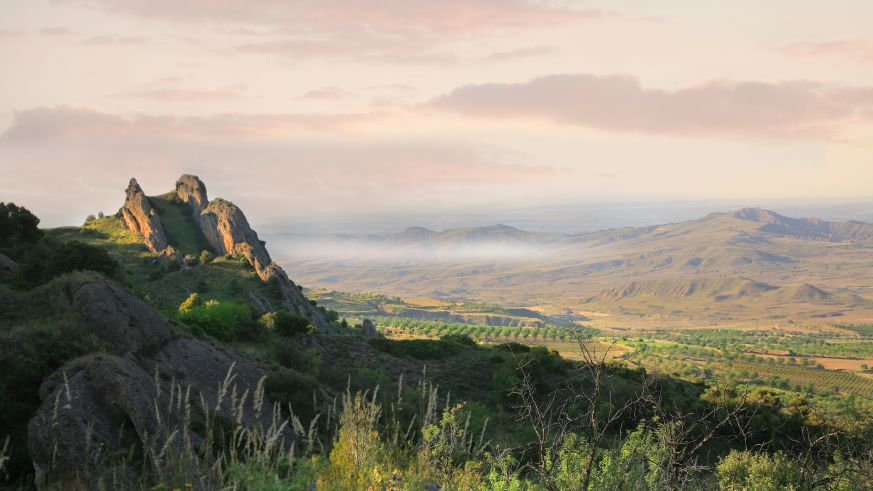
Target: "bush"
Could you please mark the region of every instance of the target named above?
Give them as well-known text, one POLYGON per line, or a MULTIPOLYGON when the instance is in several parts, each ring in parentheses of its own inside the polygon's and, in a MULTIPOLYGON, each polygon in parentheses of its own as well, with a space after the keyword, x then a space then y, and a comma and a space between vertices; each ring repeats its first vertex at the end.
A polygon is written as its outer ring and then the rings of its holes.
POLYGON ((262 327, 268 330, 273 330, 284 336, 290 337, 300 334, 304 334, 309 332, 310 320, 305 316, 284 310, 274 312, 269 312, 262 315, 259 321, 262 327))
POLYGON ((21 260, 22 266, 19 271, 17 280, 18 286, 32 287, 46 282, 59 275, 75 271, 94 271, 118 280, 120 273, 120 265, 105 250, 78 241, 60 242, 46 238, 31 248, 21 260))
MULTIPOLYGON (((249 306, 230 302, 220 302, 211 300, 202 305, 196 305, 196 299, 195 304, 183 311, 180 305, 180 320, 190 326, 195 334, 201 335, 205 334, 225 342, 231 342, 235 340, 237 330, 252 323, 252 312, 249 306)), ((189 298, 183 304, 188 303, 189 298)))
POLYGON ((0 202, 0 247, 14 246, 34 243, 42 237, 43 233, 38 227, 40 219, 34 215, 26 208, 17 206, 13 203, 6 203, 0 202))
POLYGON ((293 369, 281 369, 267 376, 265 387, 266 394, 271 401, 280 403, 283 408, 290 404, 292 411, 306 424, 314 418, 317 412, 313 396, 319 387, 318 381, 293 369))
POLYGON ((199 260, 202 265, 206 265, 213 261, 214 260, 214 256, 211 252, 207 250, 204 250, 200 252, 199 260))
POLYGON ((762 452, 740 451, 732 450, 726 457, 722 458, 717 467, 718 481, 721 489, 738 490, 758 490, 765 491, 769 490, 794 489, 796 484, 799 480, 799 474, 795 465, 789 457, 780 451, 772 455, 762 452))
POLYGON ((399 357, 410 357, 421 360, 435 360, 442 359, 459 354, 465 346, 476 343, 465 336, 449 335, 437 340, 414 339, 406 340, 393 340, 385 338, 371 338, 368 343, 377 350, 399 357))
POLYGON ((339 312, 335 311, 322 306, 317 306, 317 308, 322 314, 326 322, 331 323, 337 322, 339 319, 339 312))
POLYGON ((180 313, 186 313, 194 307, 200 303, 200 297, 198 293, 193 293, 180 305, 179 310, 180 313))

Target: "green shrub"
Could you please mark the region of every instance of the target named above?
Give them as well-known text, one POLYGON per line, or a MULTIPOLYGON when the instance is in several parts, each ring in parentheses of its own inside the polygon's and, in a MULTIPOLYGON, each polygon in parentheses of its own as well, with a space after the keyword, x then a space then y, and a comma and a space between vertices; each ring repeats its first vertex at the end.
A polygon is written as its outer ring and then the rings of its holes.
POLYGON ((732 450, 728 455, 721 459, 717 468, 718 481, 721 489, 730 490, 758 490, 763 491, 787 489, 794 489, 800 477, 797 467, 788 456, 781 452, 777 452, 772 455, 762 452, 740 451, 732 450))
POLYGON ((116 279, 120 277, 120 265, 105 250, 77 241, 61 242, 48 238, 44 238, 28 250, 21 259, 21 263, 16 280, 17 284, 26 288, 33 287, 44 283, 59 275, 75 271, 94 271, 116 279))
POLYGON ((195 292, 195 293, 190 294, 188 298, 184 301, 182 303, 179 307, 179 313, 185 313, 189 311, 194 307, 200 303, 200 298, 199 294, 195 292))
MULTIPOLYGON (((201 305, 194 305, 183 311, 180 306, 179 319, 191 327, 194 333, 200 335, 205 334, 225 342, 231 342, 235 340, 237 330, 252 323, 253 319, 252 311, 249 306, 231 302, 220 302, 211 300, 201 305)), ((189 298, 183 305, 188 302, 189 298)))
MULTIPOLYGON (((469 346, 468 341, 459 341, 458 338, 466 338, 463 336, 456 336, 450 335, 438 340, 415 339, 405 340, 393 340, 385 338, 373 338, 369 340, 369 344, 377 350, 390 354, 397 357, 410 357, 421 360, 435 360, 442 359, 459 354, 463 350, 465 346, 469 346)), ((475 341, 467 339, 475 345, 475 341)))
POLYGON ((310 320, 306 317, 297 313, 293 313, 283 309, 276 312, 269 312, 262 315, 259 320, 259 324, 264 328, 268 330, 272 330, 284 336, 290 337, 295 335, 309 333, 310 320))
POLYGON ((322 314, 327 323, 333 323, 339 321, 339 312, 335 311, 322 306, 318 306, 317 308, 322 314))
POLYGON ((202 265, 206 265, 210 263, 214 260, 214 256, 211 251, 206 250, 204 250, 200 252, 199 260, 202 265))
POLYGON ((6 203, 0 202, 0 248, 4 247, 25 245, 34 243, 42 237, 43 233, 38 227, 40 219, 34 215, 26 208, 17 206, 13 203, 6 203))
POLYGON ((317 410, 314 399, 314 394, 319 388, 318 382, 309 376, 292 369, 283 368, 270 374, 267 378, 265 385, 265 391, 268 398, 273 402, 279 402, 285 409, 290 404, 292 411, 306 424, 316 416, 317 410))

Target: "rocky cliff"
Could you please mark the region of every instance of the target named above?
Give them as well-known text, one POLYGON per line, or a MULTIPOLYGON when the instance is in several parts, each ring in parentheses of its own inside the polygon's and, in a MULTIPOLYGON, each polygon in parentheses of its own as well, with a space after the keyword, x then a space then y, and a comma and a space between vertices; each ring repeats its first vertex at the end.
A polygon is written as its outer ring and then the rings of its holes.
MULTIPOLYGON (((232 202, 219 198, 209 201, 205 184, 196 176, 185 174, 176 182, 175 193, 179 200, 189 206, 194 220, 214 253, 220 255, 234 254, 244 256, 264 282, 275 281, 282 298, 282 306, 289 310, 309 317, 319 330, 327 331, 330 327, 321 314, 304 296, 279 265, 273 262, 264 244, 250 225, 242 210, 232 202)), ((135 179, 131 179, 122 213, 127 228, 142 236, 152 251, 178 256, 163 231, 159 217, 135 179)))

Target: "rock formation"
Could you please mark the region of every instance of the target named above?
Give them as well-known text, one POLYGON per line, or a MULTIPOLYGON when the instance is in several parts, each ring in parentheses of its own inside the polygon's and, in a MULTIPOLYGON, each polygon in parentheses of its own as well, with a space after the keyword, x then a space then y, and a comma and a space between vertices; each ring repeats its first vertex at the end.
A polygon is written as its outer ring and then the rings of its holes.
MULTIPOLYGON (((238 254, 244 256, 255 270, 262 281, 275 281, 283 300, 282 307, 309 317, 319 330, 326 331, 330 328, 321 313, 304 296, 279 265, 273 262, 264 244, 249 224, 242 210, 232 202, 219 198, 209 201, 205 184, 196 176, 186 174, 177 179, 175 191, 179 199, 190 207, 195 222, 216 255, 238 254)), ((160 223, 160 219, 137 183, 132 178, 122 212, 127 228, 143 236, 150 249, 163 255, 172 255, 176 261, 181 261, 180 254, 168 244, 160 223)), ((260 310, 259 304, 254 306, 260 310)))
POLYGON ((126 191, 126 199, 121 210, 123 223, 127 229, 142 236, 148 248, 154 252, 161 252, 169 245, 156 209, 151 204, 136 180, 132 178, 126 191))
POLYGON ((220 255, 231 254, 239 254, 245 256, 261 278, 266 281, 270 276, 268 269, 272 261, 265 247, 249 224, 244 214, 235 204, 220 198, 212 200, 199 216, 200 229, 207 240, 216 253, 220 255))
MULTIPOLYGON (((37 485, 52 482, 60 484, 62 489, 89 489, 101 478, 113 473, 125 483, 135 482, 137 468, 120 468, 117 457, 130 449, 154 448, 167 450, 167 455, 195 459, 202 449, 202 429, 186 422, 186 416, 202 421, 207 415, 218 414, 244 428, 275 435, 279 445, 289 445, 294 437, 287 429, 275 429, 273 406, 263 393, 265 370, 238 353, 209 341, 176 337, 167 319, 108 279, 84 284, 74 289, 71 302, 81 318, 95 327, 95 333, 108 344, 110 354, 89 355, 69 362, 40 386, 41 407, 28 424, 28 445, 37 475, 37 485)), ((197 476, 187 476, 188 482, 197 482, 197 476)), ((199 488, 208 489, 208 483, 200 483, 199 488)))
POLYGON ((204 183, 196 176, 183 174, 176 183, 176 192, 181 201, 187 204, 191 207, 193 216, 197 218, 203 210, 209 203, 207 195, 207 191, 204 183))

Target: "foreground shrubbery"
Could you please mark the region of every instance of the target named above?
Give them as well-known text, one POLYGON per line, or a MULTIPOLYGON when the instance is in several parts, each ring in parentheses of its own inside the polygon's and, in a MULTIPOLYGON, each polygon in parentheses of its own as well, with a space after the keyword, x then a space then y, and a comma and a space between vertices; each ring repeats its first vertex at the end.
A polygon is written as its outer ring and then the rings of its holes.
MULTIPOLYGON (((177 488, 285 490, 521 490, 606 489, 628 490, 693 489, 753 490, 812 489, 855 490, 871 489, 873 478, 870 456, 855 456, 852 462, 837 454, 814 466, 780 452, 732 451, 712 465, 682 459, 683 445, 695 446, 695 441, 682 442, 683 421, 644 420, 610 443, 596 448, 590 445, 590 435, 576 432, 556 433, 545 449, 530 449, 534 455, 519 459, 521 449, 503 449, 486 440, 483 425, 473 425, 465 403, 439 404, 443 397, 424 379, 408 392, 401 389, 386 406, 374 391, 353 394, 348 392, 328 406, 328 411, 303 420, 297 411, 286 421, 276 420, 269 428, 247 429, 234 425, 233 419, 218 418, 188 399, 183 401, 191 414, 205 414, 198 427, 162 428, 166 433, 184 434, 191 429, 206 437, 203 445, 197 446, 185 439, 181 454, 168 445, 120 456, 117 465, 139 470, 139 477, 108 470, 99 484, 111 488, 177 488), (398 408, 409 405, 403 394, 417 394, 412 416, 406 415, 398 408), (293 442, 287 439, 289 429, 294 436, 293 442)), ((267 379, 267 393, 298 393, 312 387, 313 382, 292 371, 285 371, 278 386, 267 379)), ((251 402, 262 407, 263 398, 251 402)), ((555 431, 556 426, 537 429, 555 431)))

